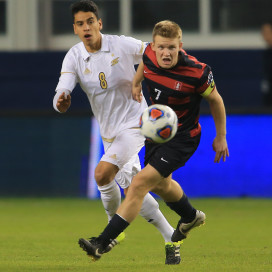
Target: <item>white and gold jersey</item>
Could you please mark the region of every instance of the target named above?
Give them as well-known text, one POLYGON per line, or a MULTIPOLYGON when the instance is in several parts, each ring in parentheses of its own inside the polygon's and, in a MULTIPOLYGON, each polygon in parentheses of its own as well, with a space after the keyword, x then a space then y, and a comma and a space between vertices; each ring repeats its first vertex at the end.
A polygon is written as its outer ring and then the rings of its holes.
POLYGON ((134 65, 139 63, 142 59, 142 55, 145 48, 145 43, 130 37, 111 35, 102 35, 102 43, 101 50, 95 53, 88 53, 82 41, 69 50, 65 57, 62 65, 61 74, 56 90, 69 90, 71 93, 78 82, 86 94, 87 94, 93 113, 99 124, 101 136, 108 139, 114 138, 117 133, 125 129, 139 126, 139 119, 142 112, 147 106, 145 99, 140 103, 133 100, 131 91, 132 89, 132 82, 135 72, 134 65))

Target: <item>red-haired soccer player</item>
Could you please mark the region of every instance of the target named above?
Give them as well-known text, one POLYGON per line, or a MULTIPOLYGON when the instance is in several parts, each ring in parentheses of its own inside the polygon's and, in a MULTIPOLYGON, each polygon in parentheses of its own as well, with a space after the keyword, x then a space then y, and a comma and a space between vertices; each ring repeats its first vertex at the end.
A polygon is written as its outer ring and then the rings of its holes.
MULTIPOLYGON (((200 104, 202 96, 208 101, 215 124, 216 130, 216 136, 213 142, 213 148, 215 152, 215 162, 219 163, 222 157, 224 162, 229 154, 226 138, 226 117, 224 103, 216 88, 211 70, 209 66, 188 55, 182 48, 182 31, 176 23, 169 21, 163 21, 156 24, 153 30, 153 42, 144 50, 143 61, 139 66, 133 82, 133 98, 141 104, 142 99, 141 86, 141 81, 145 78, 152 102, 170 106, 177 113, 179 124, 178 132, 173 139, 164 144, 146 143, 145 167, 133 179, 126 198, 100 236, 92 239, 86 249, 87 253, 95 259, 100 258, 111 240, 118 236, 135 218, 139 212, 145 194, 150 191, 154 192, 160 196, 172 210, 176 212, 181 218, 172 237, 172 242, 177 242, 186 238, 190 230, 204 223, 206 215, 192 206, 187 197, 178 183, 172 179, 172 172, 184 165, 197 149, 200 139, 201 128, 198 121, 200 104)), ((201 172, 198 176, 201 180, 201 172)))

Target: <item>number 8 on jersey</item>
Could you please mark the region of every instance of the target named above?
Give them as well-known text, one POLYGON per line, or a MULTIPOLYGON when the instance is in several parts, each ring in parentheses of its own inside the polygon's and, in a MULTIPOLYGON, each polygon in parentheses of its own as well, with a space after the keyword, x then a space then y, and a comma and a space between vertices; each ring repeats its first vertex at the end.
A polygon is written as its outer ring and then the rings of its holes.
POLYGON ((102 89, 107 89, 107 82, 105 78, 105 74, 102 72, 100 72, 99 75, 100 85, 102 89))

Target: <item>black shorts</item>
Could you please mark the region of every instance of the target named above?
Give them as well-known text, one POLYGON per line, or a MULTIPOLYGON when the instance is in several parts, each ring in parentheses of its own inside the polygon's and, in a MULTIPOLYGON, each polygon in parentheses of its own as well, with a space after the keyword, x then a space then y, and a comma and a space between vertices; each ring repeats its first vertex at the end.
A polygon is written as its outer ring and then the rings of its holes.
POLYGON ((153 143, 147 140, 145 142, 145 165, 149 164, 155 168, 163 177, 167 177, 173 172, 179 168, 185 165, 185 164, 194 153, 198 146, 200 141, 201 133, 193 137, 186 133, 178 131, 174 138, 168 142, 161 144, 153 143))

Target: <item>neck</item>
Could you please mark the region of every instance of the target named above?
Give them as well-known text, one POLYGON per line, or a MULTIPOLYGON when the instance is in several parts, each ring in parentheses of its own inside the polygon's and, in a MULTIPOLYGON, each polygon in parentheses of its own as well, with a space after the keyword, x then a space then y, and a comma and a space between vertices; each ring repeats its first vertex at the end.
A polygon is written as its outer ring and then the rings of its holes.
POLYGON ((93 43, 89 44, 84 44, 87 51, 91 53, 94 53, 100 50, 102 45, 102 36, 100 35, 99 39, 93 43))

